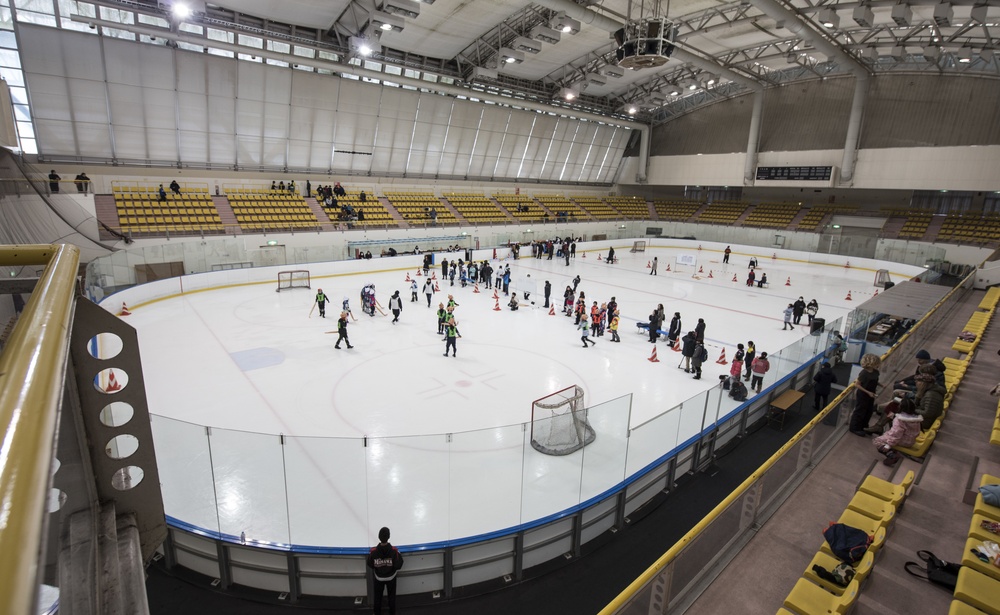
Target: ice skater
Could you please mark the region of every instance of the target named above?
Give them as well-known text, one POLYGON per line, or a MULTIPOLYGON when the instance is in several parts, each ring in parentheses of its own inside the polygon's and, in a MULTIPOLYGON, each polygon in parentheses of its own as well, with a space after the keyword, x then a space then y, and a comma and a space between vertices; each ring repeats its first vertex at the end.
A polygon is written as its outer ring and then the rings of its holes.
POLYGON ((724 251, 723 261, 723 264, 728 264, 729 262, 730 256, 732 251, 731 250, 730 246, 727 246, 724 251))
POLYGON ((677 341, 682 329, 682 322, 680 312, 675 312, 675 313, 670 322, 667 339, 670 345, 673 346, 677 341))
POLYGON ((583 343, 583 347, 587 348, 591 345, 596 345, 596 342, 589 339, 589 326, 587 318, 583 318, 577 326, 577 330, 581 330, 581 340, 583 343))
POLYGON ((427 307, 430 308, 431 307, 432 297, 434 290, 434 286, 433 282, 429 277, 425 281, 423 288, 423 291, 426 296, 427 300, 427 307))
POLYGON ((649 275, 657 276, 657 273, 658 261, 657 257, 652 258, 651 266, 651 270, 649 275))
POLYGON ((544 298, 545 300, 543 308, 549 308, 550 306, 551 284, 547 279, 544 284, 544 298))
POLYGON ((578 275, 574 277, 572 281, 573 285, 573 292, 576 293, 577 291, 578 285, 580 284, 581 280, 580 276, 578 275))
POLYGON ((338 338, 335 344, 335 349, 340 349, 340 345, 341 341, 346 342, 348 350, 354 348, 349 341, 347 329, 348 325, 348 312, 341 312, 340 316, 337 323, 337 327, 338 338))
POLYGON ((795 328, 792 321, 794 310, 793 304, 790 303, 783 312, 784 320, 783 327, 783 331, 789 329, 795 330, 795 328))
MULTIPOLYGON (((391 297, 388 304, 389 310, 393 312, 394 318, 391 322, 395 325, 399 320, 399 316, 402 310, 402 304, 398 289, 391 297)), ((417 296, 414 291, 414 296, 417 296)))
POLYGON ((444 303, 439 303, 439 307, 437 311, 438 327, 437 333, 440 335, 444 335, 444 327, 447 321, 449 315, 444 303))
POLYGON ((448 320, 445 324, 445 335, 446 345, 444 355, 446 358, 448 355, 448 349, 451 348, 453 358, 457 356, 457 346, 456 342, 458 335, 457 323, 453 316, 450 316, 448 320))
POLYGON ((315 304, 319 309, 319 313, 320 317, 325 318, 325 306, 327 301, 329 300, 321 288, 319 288, 316 295, 315 300, 315 304))
POLYGON ((619 316, 616 310, 611 317, 611 321, 609 325, 609 330, 612 336, 611 342, 621 342, 618 334, 619 320, 619 316))

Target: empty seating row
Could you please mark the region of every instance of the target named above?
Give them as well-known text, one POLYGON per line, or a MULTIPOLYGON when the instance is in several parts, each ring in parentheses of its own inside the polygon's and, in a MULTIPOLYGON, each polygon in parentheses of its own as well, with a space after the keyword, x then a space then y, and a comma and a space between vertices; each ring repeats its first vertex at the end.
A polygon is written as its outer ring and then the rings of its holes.
POLYGON ((975 242, 987 242, 1000 239, 1000 215, 991 212, 981 216, 965 214, 948 214, 935 240, 942 241, 975 242))
POLYGON ((736 222, 739 217, 744 213, 749 206, 747 203, 739 203, 717 202, 711 204, 698 216, 697 221, 702 222, 731 225, 736 222))
POLYGON ((585 220, 590 218, 585 211, 565 197, 560 195, 541 195, 535 197, 544 207, 550 211, 555 218, 564 218, 585 220))
POLYGON ((509 220, 502 210, 491 200, 481 194, 447 193, 442 194, 464 219, 474 223, 479 222, 504 222, 509 220))
POLYGON ((616 197, 609 197, 605 199, 608 204, 618 210, 624 217, 632 219, 649 219, 649 210, 647 202, 644 198, 634 196, 630 197, 624 196, 618 196, 616 197))
POLYGON ((802 208, 798 204, 776 203, 762 203, 754 207, 754 208, 741 225, 745 226, 771 228, 785 228, 789 226, 791 222, 802 208))
POLYGON ((658 220, 664 220, 687 221, 701 208, 703 204, 699 202, 679 201, 655 201, 654 206, 658 220))
MULTIPOLYGON (((962 551, 962 559, 954 594, 955 600, 949 613, 986 613, 992 615, 1000 615, 1000 567, 982 561, 972 553, 984 542, 1000 542, 1000 536, 983 528, 983 522, 992 523, 1000 523, 1000 508, 986 503, 981 493, 976 496, 973 513, 967 540, 962 551)), ((1000 484, 1000 477, 985 474, 981 477, 980 486, 1000 484)))
POLYGON ((906 474, 899 485, 871 476, 866 477, 837 522, 862 530, 872 538, 864 556, 854 565, 854 576, 846 588, 819 577, 813 568, 818 565, 830 571, 841 563, 825 540, 801 577, 786 598, 777 615, 811 615, 819 613, 845 613, 855 604, 865 581, 873 570, 878 555, 884 544, 899 507, 904 503, 907 491, 914 481, 913 471, 906 474))
POLYGON ((961 333, 953 344, 952 349, 958 352, 967 354, 973 352, 978 346, 996 310, 997 303, 996 298, 1000 293, 1000 289, 991 288, 979 305, 978 311, 970 316, 961 333))
POLYGON ((583 210, 592 217, 598 219, 617 219, 621 218, 621 214, 611 206, 606 204, 602 198, 589 196, 572 196, 571 199, 583 210))

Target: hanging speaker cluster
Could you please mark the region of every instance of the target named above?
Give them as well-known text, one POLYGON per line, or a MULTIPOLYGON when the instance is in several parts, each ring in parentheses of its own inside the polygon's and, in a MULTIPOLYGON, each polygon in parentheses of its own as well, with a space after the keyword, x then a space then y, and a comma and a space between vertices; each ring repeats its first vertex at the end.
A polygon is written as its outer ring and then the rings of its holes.
POLYGON ((616 55, 619 66, 628 69, 638 69, 663 66, 668 61, 675 48, 673 43, 674 33, 673 23, 665 17, 651 17, 638 20, 631 20, 613 34, 617 46, 616 55))

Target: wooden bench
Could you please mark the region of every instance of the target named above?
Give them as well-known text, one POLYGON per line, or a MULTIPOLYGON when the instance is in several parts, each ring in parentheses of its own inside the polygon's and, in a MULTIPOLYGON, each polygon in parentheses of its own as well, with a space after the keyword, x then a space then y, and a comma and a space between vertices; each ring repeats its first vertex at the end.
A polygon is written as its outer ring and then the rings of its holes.
POLYGON ((780 431, 784 426, 785 417, 790 408, 800 401, 804 397, 804 393, 790 388, 769 403, 768 419, 769 423, 773 422, 778 423, 780 431))

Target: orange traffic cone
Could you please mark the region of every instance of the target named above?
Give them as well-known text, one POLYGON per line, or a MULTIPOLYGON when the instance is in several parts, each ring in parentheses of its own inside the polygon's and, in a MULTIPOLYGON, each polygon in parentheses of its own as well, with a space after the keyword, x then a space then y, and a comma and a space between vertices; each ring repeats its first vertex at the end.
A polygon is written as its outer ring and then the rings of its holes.
POLYGON ((711 278, 713 278, 714 280, 713 272, 711 269, 708 276, 706 277, 711 278))
POLYGON ((411 282, 412 281, 410 277, 409 273, 407 273, 405 281, 407 282, 411 282))
POLYGON ((777 258, 776 252, 772 254, 772 260, 776 260, 777 258))
POLYGON ((600 263, 602 260, 602 258, 600 254, 599 254, 597 258, 597 259, 600 263))
POLYGON ((499 301, 497 298, 495 306, 493 309, 493 311, 501 311, 501 309, 499 305, 499 301))
POLYGON ((440 290, 439 285, 435 282, 434 288, 435 292, 440 292, 440 290))
POLYGON ((785 286, 791 286, 790 279, 790 275, 786 280, 785 286))
POLYGON ((845 265, 846 270, 851 268, 850 262, 848 260, 845 265))
POLYGON ((122 308, 118 315, 121 316, 126 316, 131 315, 131 313, 127 307, 126 303, 124 301, 122 304, 122 308))
POLYGON ((478 287, 478 283, 476 284, 475 284, 473 293, 480 293, 480 291, 478 287))
MULTIPOLYGON (((651 268, 651 261, 648 261, 647 264, 647 268, 651 268)), ((669 263, 668 266, 669 268, 669 263)))
POLYGON ((679 352, 683 349, 682 348, 681 343, 679 339, 675 339, 675 341, 672 347, 672 350, 679 352))
POLYGON ((878 289, 876 289, 873 295, 873 297, 877 296, 878 294, 878 289))
POLYGON ((700 251, 702 250, 702 246, 703 245, 699 244, 698 249, 700 251))
POLYGON ((495 288, 494 293, 492 298, 493 298, 496 300, 500 299, 499 298, 499 296, 495 288))
POLYGON ((665 271, 669 272, 671 271, 670 264, 668 263, 666 267, 665 271))
POLYGON ((432 280, 437 280, 436 273, 436 271, 432 273, 432 280))
POLYGON ((738 282, 738 280, 736 274, 734 274, 732 281, 733 283, 738 282))
POLYGON ((113 392, 121 390, 121 386, 116 379, 114 370, 111 370, 108 382, 105 388, 105 392, 113 392))
POLYGON ((585 251, 582 255, 582 258, 586 258, 586 253, 585 251))
POLYGON ((852 298, 851 293, 849 290, 845 299, 847 301, 852 301, 852 298))
POLYGON ((726 359, 726 355, 725 348, 723 348, 721 354, 719 358, 716 362, 717 364, 724 365, 728 364, 728 361, 726 359))
POLYGON ((550 309, 548 313, 550 315, 555 315, 556 313, 554 308, 554 304, 553 306, 550 306, 550 309))
POLYGON ((701 266, 699 266, 698 272, 699 274, 703 273, 703 267, 701 266))
POLYGON ((648 359, 648 361, 653 362, 659 362, 659 360, 657 357, 657 350, 655 346, 654 346, 652 350, 652 354, 651 355, 648 359))
POLYGON ((418 269, 416 273, 416 277, 422 277, 422 273, 420 269, 418 269))

